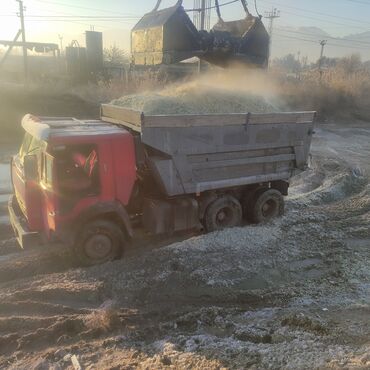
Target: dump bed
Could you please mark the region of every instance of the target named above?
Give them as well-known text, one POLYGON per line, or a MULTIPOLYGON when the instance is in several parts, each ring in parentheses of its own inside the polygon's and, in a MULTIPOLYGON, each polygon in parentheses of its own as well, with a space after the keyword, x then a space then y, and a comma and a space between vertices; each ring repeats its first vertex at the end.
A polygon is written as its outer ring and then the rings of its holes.
POLYGON ((112 105, 103 105, 101 109, 102 120, 120 125, 140 133, 142 143, 147 147, 148 163, 158 183, 169 197, 184 194, 200 193, 204 191, 278 180, 288 180, 294 175, 306 169, 313 131, 315 112, 304 112, 261 114, 246 113, 242 114, 178 115, 150 115, 112 105))

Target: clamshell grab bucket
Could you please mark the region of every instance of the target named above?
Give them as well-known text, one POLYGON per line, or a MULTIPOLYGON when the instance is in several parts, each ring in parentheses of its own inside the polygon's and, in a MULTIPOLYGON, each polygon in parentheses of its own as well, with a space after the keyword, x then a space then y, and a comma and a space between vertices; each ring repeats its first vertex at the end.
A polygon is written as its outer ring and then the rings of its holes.
POLYGON ((143 66, 168 65, 177 63, 193 57, 197 57, 217 66, 226 67, 236 63, 260 67, 267 67, 269 55, 269 36, 260 18, 252 16, 248 11, 245 0, 241 0, 246 12, 246 18, 236 21, 226 22, 222 19, 217 0, 216 1, 219 20, 210 32, 202 30, 198 31, 182 6, 182 0, 179 0, 175 6, 166 9, 158 10, 162 0, 158 0, 154 9, 143 17, 131 31, 131 50, 134 65, 143 66))
POLYGON ((212 39, 213 47, 210 52, 206 52, 201 58, 211 63, 222 67, 226 67, 234 63, 254 65, 265 67, 268 63, 270 38, 260 18, 248 14, 245 19, 225 22, 220 18, 209 34, 212 39))
POLYGON ((159 0, 154 10, 143 17, 132 30, 131 35, 131 45, 133 61, 135 65, 149 65, 172 64, 193 57, 195 53, 201 51, 201 39, 198 31, 182 6, 182 1, 178 1, 176 5, 166 9, 158 10, 160 3, 159 0))

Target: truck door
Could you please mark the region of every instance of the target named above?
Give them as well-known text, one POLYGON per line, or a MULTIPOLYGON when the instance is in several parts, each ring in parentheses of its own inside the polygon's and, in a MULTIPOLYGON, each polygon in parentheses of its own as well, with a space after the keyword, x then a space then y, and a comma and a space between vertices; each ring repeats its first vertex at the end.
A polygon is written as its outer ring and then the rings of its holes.
POLYGON ((52 231, 55 231, 56 227, 56 221, 55 221, 57 206, 57 196, 55 191, 54 182, 54 171, 54 158, 49 154, 44 152, 42 155, 42 168, 41 181, 42 199, 42 211, 45 228, 46 236, 50 237, 52 231))

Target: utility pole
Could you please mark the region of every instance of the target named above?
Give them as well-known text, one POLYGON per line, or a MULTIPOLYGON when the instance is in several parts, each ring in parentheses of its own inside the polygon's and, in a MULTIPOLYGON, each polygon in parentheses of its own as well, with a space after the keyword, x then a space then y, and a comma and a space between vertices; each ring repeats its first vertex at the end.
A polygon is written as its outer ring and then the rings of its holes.
POLYGON ((322 66, 323 58, 325 45, 327 44, 327 40, 322 40, 320 41, 321 49, 320 53, 319 66, 320 80, 321 82, 322 78, 323 73, 322 66))
MULTIPOLYGON (((200 30, 204 30, 205 29, 205 25, 206 5, 206 0, 201 0, 200 21, 200 30)), ((202 61, 203 60, 199 59, 198 68, 198 73, 200 74, 202 70, 202 61)))
POLYGON ((209 30, 210 26, 211 6, 211 1, 213 0, 194 0, 194 14, 193 21, 198 30, 209 30))
MULTIPOLYGON (((194 0, 194 23, 199 30, 209 30, 210 26, 211 4, 211 0, 194 0)), ((198 71, 200 74, 202 67, 202 62, 203 61, 199 60, 198 67, 198 71)))
POLYGON ((270 38, 269 43, 269 59, 268 63, 270 67, 270 60, 272 44, 273 26, 274 20, 280 17, 280 12, 277 8, 273 8, 271 12, 266 12, 265 14, 265 18, 268 19, 269 19, 269 34, 270 38))
POLYGON ((205 29, 205 22, 206 4, 206 0, 201 0, 201 6, 200 23, 200 29, 203 30, 205 29))
POLYGON ((58 37, 60 42, 60 53, 63 54, 63 35, 60 35, 59 33, 58 37))
POLYGON ((19 4, 19 15, 21 23, 22 42, 23 46, 23 50, 24 68, 24 77, 26 82, 28 79, 28 65, 27 52, 26 39, 26 35, 24 19, 24 11, 25 9, 23 5, 23 1, 21 0, 16 0, 19 4))

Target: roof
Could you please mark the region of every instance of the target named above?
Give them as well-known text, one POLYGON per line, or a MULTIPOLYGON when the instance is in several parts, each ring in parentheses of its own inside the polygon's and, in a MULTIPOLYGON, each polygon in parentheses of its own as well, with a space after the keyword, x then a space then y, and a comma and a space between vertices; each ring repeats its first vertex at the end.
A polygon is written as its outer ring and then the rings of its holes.
POLYGON ((59 137, 92 136, 97 135, 101 136, 105 135, 124 134, 128 132, 124 128, 98 120, 80 120, 69 117, 53 118, 55 117, 38 117, 28 114, 22 119, 22 126, 26 132, 39 139, 47 142, 50 138, 59 137))
POLYGON ((9 40, 0 40, 0 44, 3 45, 7 46, 20 47, 24 45, 29 49, 37 48, 38 49, 42 48, 47 49, 54 50, 58 50, 59 48, 58 44, 52 43, 31 42, 29 42, 13 41, 9 40))

